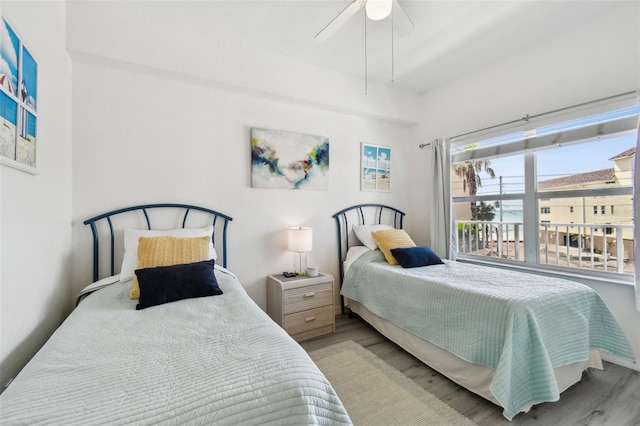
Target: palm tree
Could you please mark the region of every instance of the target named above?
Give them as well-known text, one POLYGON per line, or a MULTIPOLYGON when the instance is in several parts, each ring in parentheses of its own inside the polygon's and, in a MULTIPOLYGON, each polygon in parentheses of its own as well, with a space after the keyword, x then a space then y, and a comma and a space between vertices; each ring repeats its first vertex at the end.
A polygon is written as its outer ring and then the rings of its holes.
MULTIPOLYGON (((495 178, 495 172, 490 166, 490 160, 480 160, 474 161, 468 160, 455 166, 454 170, 457 176, 463 177, 463 190, 471 196, 476 196, 478 188, 482 186, 482 183, 480 173, 484 171, 492 178, 495 178)), ((470 202, 471 216, 471 220, 474 221, 478 219, 478 208, 475 201, 470 202)))
POLYGON ((477 207, 477 219, 484 221, 493 221, 496 215, 496 213, 494 205, 485 203, 481 201, 477 207))

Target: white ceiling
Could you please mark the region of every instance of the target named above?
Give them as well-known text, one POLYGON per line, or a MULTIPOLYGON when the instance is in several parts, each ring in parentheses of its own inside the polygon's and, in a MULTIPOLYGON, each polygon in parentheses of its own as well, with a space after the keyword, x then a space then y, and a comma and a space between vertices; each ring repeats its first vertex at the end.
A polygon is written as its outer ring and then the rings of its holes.
MULTIPOLYGON (((611 1, 484 1, 480 0, 454 1, 399 0, 401 5, 416 27, 409 36, 394 38, 394 62, 395 86, 420 93, 510 54, 530 44, 552 39, 554 35, 617 5, 611 1)), ((352 0, 264 0, 258 1, 236 0, 232 1, 180 2, 179 9, 173 1, 172 7, 164 9, 161 2, 153 9, 156 14, 171 13, 171 22, 182 28, 197 27, 221 40, 227 40, 269 53, 290 58, 364 79, 365 73, 364 40, 364 8, 360 11, 326 42, 314 41, 314 36, 349 4, 352 0)), ((382 21, 367 21, 367 81, 391 84, 391 29, 389 19, 382 21)))

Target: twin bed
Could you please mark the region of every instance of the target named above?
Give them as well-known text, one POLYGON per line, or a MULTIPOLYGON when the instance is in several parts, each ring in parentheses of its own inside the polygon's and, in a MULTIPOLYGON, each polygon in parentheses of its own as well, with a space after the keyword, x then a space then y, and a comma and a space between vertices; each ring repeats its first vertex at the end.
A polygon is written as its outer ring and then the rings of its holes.
POLYGON ((334 215, 338 230, 338 248, 343 306, 346 297, 350 309, 408 352, 459 384, 502 407, 504 416, 508 419, 538 403, 558 400, 561 392, 580 380, 583 370, 589 367, 602 368, 599 349, 632 361, 633 353, 621 329, 597 293, 589 287, 571 281, 444 260, 416 248, 402 249, 396 253, 420 253, 423 266, 415 267, 415 258, 402 259, 403 265, 391 265, 384 253, 399 247, 410 247, 413 243, 405 233, 404 241, 398 241, 398 229, 402 228, 405 213, 392 207, 376 204, 365 204, 347 208, 334 215), (378 237, 375 241, 368 236, 373 232, 378 237), (394 235, 391 240, 385 240, 384 235, 394 235))
MULTIPOLYGON (((227 226, 231 218, 215 211, 196 206, 165 204, 130 207, 100 215, 86 221, 94 234, 94 278, 99 279, 101 266, 109 276, 84 289, 76 308, 0 397, 0 424, 12 425, 167 424, 332 424, 351 424, 349 417, 331 385, 301 347, 266 315, 250 298, 232 272, 226 269, 227 226), (131 244, 130 231, 122 231, 122 225, 137 229, 172 228, 175 238, 198 239, 203 229, 215 243, 205 257, 217 258, 214 271, 211 260, 203 266, 199 262, 197 271, 206 270, 208 274, 204 287, 218 286, 219 291, 192 294, 165 282, 160 296, 156 288, 150 294, 146 279, 139 274, 140 300, 131 299, 132 283, 130 277, 113 276, 114 259, 120 257, 122 242, 131 244), (144 301, 150 307, 140 308, 144 301), (216 278, 211 284, 211 272, 216 278)), ((132 235, 144 234, 153 242, 167 234, 163 231, 154 234, 144 231, 132 235)), ((130 246, 124 250, 125 263, 136 248, 130 246)))

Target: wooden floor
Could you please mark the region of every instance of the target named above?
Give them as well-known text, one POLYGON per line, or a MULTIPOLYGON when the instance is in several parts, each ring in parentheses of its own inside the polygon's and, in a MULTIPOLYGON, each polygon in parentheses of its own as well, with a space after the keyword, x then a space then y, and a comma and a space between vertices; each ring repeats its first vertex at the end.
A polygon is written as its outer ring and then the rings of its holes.
POLYGON ((302 343, 303 347, 308 351, 349 340, 353 340, 369 350, 455 409, 475 422, 479 426, 513 425, 564 426, 568 425, 611 426, 640 426, 640 373, 629 369, 605 362, 605 371, 595 370, 585 372, 581 381, 562 393, 558 402, 540 404, 534 407, 527 413, 520 413, 510 422, 503 417, 501 408, 472 393, 452 382, 394 344, 361 319, 341 316, 337 318, 336 333, 331 335, 302 343))

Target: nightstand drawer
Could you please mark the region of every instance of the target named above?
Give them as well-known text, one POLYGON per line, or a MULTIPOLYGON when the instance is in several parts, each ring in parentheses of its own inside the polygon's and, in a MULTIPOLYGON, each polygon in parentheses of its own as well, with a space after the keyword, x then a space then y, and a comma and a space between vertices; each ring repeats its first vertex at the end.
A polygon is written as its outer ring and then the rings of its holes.
POLYGON ((284 321, 284 328, 289 334, 293 336, 314 329, 329 326, 333 329, 335 318, 333 310, 333 305, 329 305, 321 308, 309 310, 307 311, 286 315, 284 321))
POLYGON ((287 315, 298 312, 304 311, 329 305, 333 303, 333 282, 328 282, 326 283, 284 290, 284 314, 287 315))

